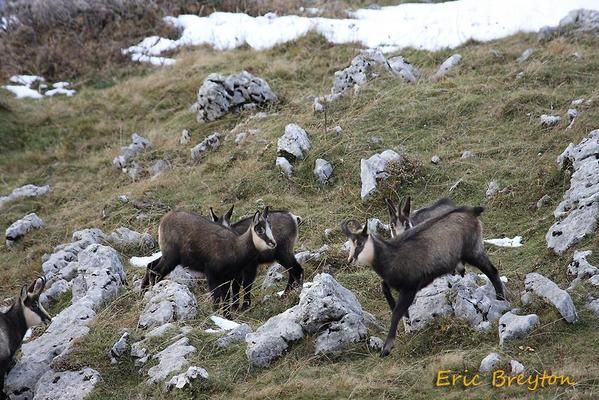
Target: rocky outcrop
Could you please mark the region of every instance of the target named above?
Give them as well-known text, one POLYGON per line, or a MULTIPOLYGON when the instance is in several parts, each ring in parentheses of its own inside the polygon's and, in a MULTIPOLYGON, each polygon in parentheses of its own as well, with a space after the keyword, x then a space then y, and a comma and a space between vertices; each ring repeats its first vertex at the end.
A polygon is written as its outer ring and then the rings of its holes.
POLYGON ((404 318, 404 325, 407 332, 419 331, 435 321, 438 317, 447 317, 452 316, 467 321, 475 330, 488 331, 493 323, 498 320, 509 307, 508 302, 497 300, 493 286, 486 277, 482 277, 473 273, 469 273, 462 277, 447 275, 437 278, 429 285, 419 291, 413 303, 409 308, 409 317, 404 318))
POLYGON ((216 342, 217 346, 221 348, 229 348, 233 344, 239 342, 244 342, 246 335, 252 332, 251 327, 247 324, 240 324, 240 325, 227 332, 225 336, 220 337, 216 342))
POLYGON ((254 332, 247 335, 245 340, 248 346, 246 352, 251 365, 257 367, 267 367, 287 350, 291 343, 300 339, 306 334, 317 335, 315 353, 322 353, 338 351, 351 343, 365 338, 367 334, 365 314, 353 293, 339 284, 331 275, 323 273, 316 276, 312 282, 305 285, 300 295, 299 304, 271 318, 254 332))
POLYGON ((0 210, 6 204, 10 202, 15 201, 22 198, 28 198, 42 196, 47 195, 50 191, 50 186, 46 185, 41 187, 32 184, 28 184, 15 189, 7 196, 0 196, 0 210))
POLYGON ((379 154, 375 154, 367 159, 361 159, 360 165, 361 191, 361 196, 362 200, 366 200, 376 189, 377 181, 379 179, 386 179, 388 176, 388 167, 390 163, 400 163, 403 159, 401 155, 392 150, 386 150, 379 154))
POLYGON ((6 241, 6 246, 11 247, 15 246, 17 240, 24 236, 28 233, 35 229, 39 229, 44 226, 43 221, 35 213, 31 213, 26 215, 22 218, 16 221, 7 228, 5 233, 6 241))
POLYGON ((34 400, 79 400, 85 398, 101 380, 101 376, 96 370, 89 368, 85 368, 79 371, 69 371, 59 372, 49 371, 41 377, 36 386, 34 400))
POLYGON ((207 380, 209 377, 208 372, 203 368, 192 366, 185 372, 174 376, 167 382, 166 387, 167 390, 178 389, 182 389, 192 385, 192 382, 200 378, 207 380))
POLYGON ((197 351, 195 347, 190 345, 190 341, 187 337, 183 337, 167 347, 152 357, 154 359, 158 359, 158 364, 150 368, 147 373, 149 377, 147 384, 153 384, 159 382, 166 382, 169 376, 176 372, 181 370, 189 365, 189 357, 197 351))
POLYGON ((146 233, 142 234, 125 227, 120 227, 113 231, 107 239, 115 246, 126 247, 136 247, 153 248, 156 244, 154 240, 150 234, 146 233))
POLYGON ((147 139, 141 136, 137 133, 132 133, 132 143, 125 147, 121 147, 121 150, 119 155, 113 159, 112 163, 116 168, 125 170, 130 165, 133 158, 139 153, 145 150, 151 146, 151 142, 147 139))
POLYGON ((541 298, 547 303, 553 305, 560 313, 565 320, 570 323, 574 323, 579 319, 573 302, 570 296, 566 291, 559 288, 554 282, 540 274, 536 273, 530 273, 526 275, 525 284, 525 289, 527 293, 532 293, 541 298))
POLYGON ((201 123, 213 121, 220 118, 229 112, 248 108, 252 108, 276 102, 277 97, 266 81, 243 70, 241 73, 232 75, 210 74, 204 81, 198 92, 196 104, 195 102, 190 109, 197 114, 197 121, 201 123))
POLYGON ((554 211, 556 221, 549 230, 546 236, 547 246, 556 253, 561 254, 574 244, 578 242, 596 230, 599 213, 599 164, 596 160, 599 156, 599 130, 594 130, 577 145, 571 143, 558 158, 559 167, 571 172, 570 187, 563 196, 563 200, 554 211))
POLYGON ((500 346, 506 342, 515 339, 524 337, 531 333, 539 324, 539 319, 537 315, 533 314, 523 316, 517 315, 512 312, 508 312, 499 319, 498 331, 499 331, 500 346))
POLYGON ((144 300, 147 304, 139 318, 138 325, 144 329, 153 328, 175 320, 185 320, 193 318, 197 313, 197 303, 195 297, 186 286, 169 280, 162 280, 151 288, 144 296, 144 300))

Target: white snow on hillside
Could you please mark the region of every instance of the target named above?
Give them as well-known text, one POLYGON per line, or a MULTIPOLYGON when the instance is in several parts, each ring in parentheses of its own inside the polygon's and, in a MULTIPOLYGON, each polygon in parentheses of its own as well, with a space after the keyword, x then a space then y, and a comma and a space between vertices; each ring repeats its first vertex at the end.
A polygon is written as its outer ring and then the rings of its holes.
POLYGON ((408 47, 432 51, 460 46, 469 40, 486 41, 502 38, 520 32, 535 32, 546 26, 557 26, 560 20, 570 11, 582 8, 599 10, 599 0, 459 0, 451 2, 432 4, 404 4, 376 9, 362 9, 350 13, 349 19, 339 19, 293 16, 277 16, 271 13, 258 17, 253 17, 240 13, 214 13, 207 17, 191 15, 181 15, 177 17, 166 17, 165 21, 179 30, 181 34, 180 39, 174 40, 154 36, 145 39, 137 45, 122 50, 124 54, 129 54, 134 61, 143 61, 161 65, 174 63, 174 59, 158 57, 162 53, 186 46, 208 45, 218 50, 230 50, 246 44, 257 51, 294 40, 312 31, 320 33, 330 42, 338 44, 345 43, 359 43, 368 48, 380 47, 392 50, 408 47))
POLYGON ((71 84, 68 82, 58 82, 51 85, 53 89, 48 89, 48 85, 44 83, 45 79, 42 77, 34 75, 14 75, 8 80, 15 85, 6 85, 2 87, 15 95, 17 99, 27 98, 40 99, 46 96, 65 95, 70 97, 76 93, 76 90, 66 88, 71 84), (35 84, 39 82, 38 89, 31 88, 35 84))

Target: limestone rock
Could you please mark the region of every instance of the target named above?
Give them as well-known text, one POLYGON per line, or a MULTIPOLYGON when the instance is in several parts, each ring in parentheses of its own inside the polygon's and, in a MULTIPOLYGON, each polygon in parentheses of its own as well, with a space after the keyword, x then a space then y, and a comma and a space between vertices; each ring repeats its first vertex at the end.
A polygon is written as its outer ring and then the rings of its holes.
POLYGON ((372 351, 378 352, 382 350, 384 346, 384 341, 380 337, 374 336, 369 337, 368 346, 372 351))
POLYGON ((127 167, 132 159, 134 157, 139 153, 150 147, 151 143, 148 139, 143 137, 136 133, 132 133, 132 143, 126 147, 122 147, 119 155, 113 159, 112 163, 116 168, 123 169, 127 167))
POLYGON ((167 347, 152 357, 154 359, 158 359, 159 363, 148 370, 149 379, 147 380, 147 384, 150 385, 159 382, 165 382, 169 376, 187 366, 189 363, 188 359, 190 355, 196 352, 196 348, 190 344, 190 340, 186 337, 183 337, 167 347))
POLYGON ((28 184, 14 189, 9 195, 5 196, 0 196, 0 209, 6 204, 13 201, 17 200, 21 198, 26 198, 42 196, 48 194, 50 191, 50 186, 46 185, 41 187, 32 184, 28 184))
POLYGON ((281 157, 289 158, 291 162, 297 159, 303 159, 311 147, 311 143, 306 131, 296 124, 291 123, 286 126, 284 135, 278 139, 277 154, 281 157))
POLYGON ((191 140, 191 134, 188 129, 183 129, 181 133, 180 139, 179 142, 182 145, 187 145, 191 140))
POLYGON ((385 179, 388 175, 388 171, 387 171, 389 164, 393 162, 400 163, 403 159, 401 155, 392 150, 386 150, 379 154, 375 154, 367 159, 361 159, 360 166, 360 175, 362 184, 361 191, 361 196, 362 200, 367 199, 376 189, 377 179, 385 179))
POLYGON ((283 273, 285 269, 281 264, 274 262, 269 268, 262 284, 262 289, 266 289, 272 287, 276 283, 284 279, 283 273))
POLYGON ((95 370, 88 367, 78 371, 73 371, 55 372, 51 370, 44 374, 37 383, 33 400, 79 400, 85 398, 101 380, 101 375, 95 370))
POLYGON ((26 215, 22 218, 16 221, 7 228, 5 233, 6 239, 6 243, 7 247, 11 247, 15 245, 16 241, 28 233, 35 229, 39 229, 44 226, 43 221, 35 213, 31 213, 26 215))
POLYGON ((239 342, 243 342, 245 339, 247 334, 251 333, 252 331, 251 327, 247 324, 241 324, 233 329, 228 331, 226 335, 218 339, 216 343, 218 347, 222 348, 226 348, 230 347, 234 343, 239 342))
POLYGON ((477 156, 474 152, 467 150, 463 152, 461 156, 461 159, 472 159, 477 157, 477 156))
POLYGON ((129 338, 130 336, 128 332, 125 332, 118 341, 114 343, 109 352, 109 356, 112 363, 116 363, 117 359, 121 357, 127 350, 130 347, 129 342, 129 338))
POLYGON ((579 319, 573 302, 569 294, 565 291, 559 288, 554 282, 540 274, 536 273, 530 273, 526 275, 525 284, 526 291, 529 291, 542 298, 546 303, 551 304, 556 307, 565 320, 570 323, 574 323, 579 319))
POLYGON ((331 323, 329 327, 321 334, 317 337, 315 345, 315 354, 335 352, 343 349, 350 343, 357 342, 366 337, 367 333, 367 329, 365 325, 363 316, 352 313, 348 313, 339 321, 331 323))
POLYGON ((176 320, 185 320, 193 318, 197 313, 197 305, 195 297, 186 286, 180 284, 169 280, 162 280, 151 288, 144 296, 144 300, 147 304, 140 315, 138 324, 141 328, 146 329, 156 327, 168 322, 176 320))
POLYGON ((153 248, 156 244, 154 240, 150 234, 146 233, 142 234, 125 227, 119 227, 109 235, 108 239, 112 244, 123 247, 136 247, 153 248))
POLYGON ((325 160, 320 158, 315 160, 314 174, 322 185, 329 184, 333 171, 333 167, 329 161, 325 160))
POLYGON ((485 373, 490 372, 501 360, 501 356, 497 353, 493 352, 489 354, 480 362, 479 372, 481 373, 485 373))
POLYGON ((191 158, 194 160, 199 159, 204 156, 204 153, 209 150, 216 150, 221 144, 220 140, 222 135, 218 131, 205 138, 202 142, 195 146, 191 150, 191 158))
POLYGON ((507 341, 527 336, 533 329, 537 327, 539 323, 539 319, 536 314, 532 314, 524 316, 520 316, 512 313, 513 312, 508 312, 499 319, 499 325, 498 329, 499 331, 500 345, 503 345, 507 341))
POLYGON ((191 385, 193 381, 197 380, 199 378, 206 379, 210 378, 208 372, 203 368, 192 366, 185 372, 178 375, 173 376, 166 386, 167 390, 176 389, 182 389, 186 387, 191 385))
POLYGON ((433 75, 432 79, 440 79, 446 75, 452 70, 461 62, 462 58, 461 54, 454 54, 444 61, 440 66, 437 72, 433 75))
POLYGON ((560 123, 561 119, 561 117, 560 116, 543 114, 540 118, 541 122, 541 126, 547 128, 553 127, 560 123))
POLYGON ((526 48, 528 49, 524 50, 522 54, 516 60, 518 64, 522 64, 523 63, 533 54, 535 49, 533 48, 526 48))
POLYGON ((275 165, 289 178, 293 175, 293 171, 294 171, 293 167, 289 161, 284 157, 277 157, 276 160, 275 165))

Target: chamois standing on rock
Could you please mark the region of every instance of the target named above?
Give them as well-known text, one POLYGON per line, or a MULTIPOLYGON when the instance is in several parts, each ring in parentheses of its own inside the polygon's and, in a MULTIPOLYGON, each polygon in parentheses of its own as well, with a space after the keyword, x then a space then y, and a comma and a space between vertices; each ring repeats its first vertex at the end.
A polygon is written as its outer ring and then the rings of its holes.
POLYGON ((381 357, 388 356, 394 344, 398 322, 407 311, 419 290, 427 286, 436 278, 453 271, 458 262, 468 263, 480 269, 490 280, 494 287, 498 301, 505 299, 502 284, 497 270, 486 255, 482 238, 482 227, 478 217, 485 210, 480 207, 460 207, 448 211, 444 214, 426 221, 388 241, 368 233, 367 225, 356 231, 350 229, 349 224, 359 224, 356 220, 343 221, 341 228, 351 241, 351 245, 348 261, 372 267, 383 280, 381 284, 384 295, 392 311, 391 326, 384 346, 381 352, 381 357), (400 291, 400 297, 396 303, 390 288, 400 291))
MULTIPOLYGON (((442 198, 430 206, 419 209, 411 214, 411 197, 409 196, 404 200, 402 200, 396 204, 390 198, 385 198, 389 213, 390 219, 389 225, 392 238, 398 236, 407 230, 429 219, 440 216, 457 207, 449 198, 442 198)), ((465 266, 461 263, 457 264, 455 271, 464 277, 465 273, 465 266)))
POLYGON ((4 388, 4 379, 5 375, 12 367, 14 363, 14 355, 20 347, 24 337, 28 329, 43 323, 47 324, 51 322, 50 316, 39 302, 39 297, 43 290, 46 282, 45 276, 37 279, 28 288, 25 284, 21 289, 20 295, 15 300, 13 305, 4 313, 0 313, 0 399, 5 399, 4 388))
POLYGON ((242 269, 249 265, 254 265, 257 261, 260 252, 276 248, 276 242, 273 237, 269 217, 268 207, 261 214, 258 210, 251 219, 245 231, 239 235, 225 227, 197 214, 183 210, 177 210, 167 213, 160 221, 158 234, 160 248, 162 253, 161 258, 149 264, 142 282, 142 289, 150 284, 160 280, 180 264, 188 268, 202 272, 206 275, 208 285, 213 297, 215 308, 219 308, 220 304, 229 300, 229 287, 232 280, 241 274, 242 269))
MULTIPOLYGON (((244 293, 242 308, 246 308, 251 306, 251 289, 257 273, 258 264, 271 264, 276 261, 280 263, 288 272, 289 276, 287 285, 284 292, 287 293, 295 286, 301 286, 303 279, 303 268, 297 261, 294 254, 294 248, 298 235, 298 226, 301 221, 300 218, 287 210, 278 209, 269 211, 269 219, 271 224, 273 237, 277 244, 276 249, 269 249, 259 252, 258 262, 252 265, 249 264, 242 270, 241 281, 237 280, 233 282, 233 290, 234 307, 239 301, 239 294, 240 286, 243 285, 244 293)), ((231 225, 230 221, 234 208, 234 204, 222 217, 218 216, 211 207, 210 210, 212 220, 226 227, 228 227, 238 234, 245 232, 252 221, 251 217, 243 219, 231 225)))

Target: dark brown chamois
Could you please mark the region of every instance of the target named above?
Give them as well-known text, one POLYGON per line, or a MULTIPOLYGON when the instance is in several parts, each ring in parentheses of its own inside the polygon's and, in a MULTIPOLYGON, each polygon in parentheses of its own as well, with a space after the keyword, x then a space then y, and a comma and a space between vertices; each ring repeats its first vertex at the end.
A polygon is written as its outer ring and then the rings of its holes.
MULTIPOLYGON (((398 236, 408 229, 410 229, 426 220, 440 216, 457 207, 449 198, 442 198, 430 206, 416 210, 414 213, 411 213, 411 198, 409 195, 404 202, 403 200, 396 204, 388 198, 384 198, 388 207, 390 222, 389 224, 392 238, 398 236)), ((454 272, 458 273, 463 277, 465 273, 465 268, 462 263, 458 263, 454 272)))
POLYGON ((14 363, 14 355, 21 346, 24 336, 28 329, 43 323, 47 324, 51 322, 51 318, 39 302, 39 297, 43 290, 46 282, 45 277, 37 278, 28 288, 26 285, 22 287, 19 297, 15 299, 14 303, 6 313, 0 313, 0 399, 5 399, 4 388, 4 378, 6 373, 10 370, 14 363))
MULTIPOLYGON (((233 282, 233 290, 234 306, 238 303, 240 286, 242 285, 244 289, 243 303, 242 307, 245 308, 251 306, 251 289, 257 273, 258 264, 271 264, 276 261, 280 263, 288 272, 289 276, 287 285, 284 292, 287 293, 295 286, 301 287, 303 279, 303 268, 297 261, 294 254, 294 247, 298 237, 298 226, 301 221, 300 218, 287 210, 278 209, 269 211, 269 218, 271 225, 273 237, 277 244, 276 248, 259 252, 258 262, 254 265, 248 265, 242 270, 241 282, 237 280, 233 282)), ((221 218, 210 208, 212 220, 225 226, 228 227, 238 234, 244 233, 251 222, 251 218, 245 218, 231 225, 230 221, 234 208, 234 204, 221 218)))
POLYGON ((256 263, 260 252, 266 250, 276 248, 276 242, 273 237, 269 220, 268 206, 263 213, 258 212, 251 218, 247 228, 243 233, 238 235, 231 230, 206 218, 191 212, 180 210, 171 211, 161 219, 159 226, 159 243, 162 254, 159 259, 149 264, 142 285, 143 289, 151 282, 159 281, 180 264, 188 268, 204 273, 216 307, 228 300, 230 283, 236 276, 240 275, 243 268, 256 263))
POLYGON ((347 226, 358 221, 344 221, 341 228, 351 241, 351 246, 348 261, 372 267, 383 280, 381 284, 383 292, 392 311, 391 325, 385 344, 381 353, 381 357, 387 356, 392 348, 395 340, 398 322, 406 312, 413 301, 418 291, 428 285, 436 278, 453 271, 458 262, 471 264, 481 270, 490 280, 494 287, 497 299, 505 300, 503 289, 498 272, 485 253, 482 237, 482 227, 478 217, 484 209, 480 207, 461 207, 449 211, 442 215, 428 220, 410 229, 393 239, 387 241, 368 233, 366 224, 362 230, 354 231, 347 226), (397 303, 391 293, 391 288, 400 291, 400 296, 397 303))

